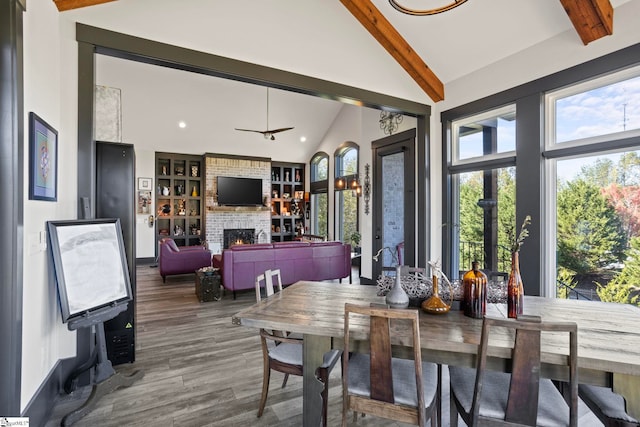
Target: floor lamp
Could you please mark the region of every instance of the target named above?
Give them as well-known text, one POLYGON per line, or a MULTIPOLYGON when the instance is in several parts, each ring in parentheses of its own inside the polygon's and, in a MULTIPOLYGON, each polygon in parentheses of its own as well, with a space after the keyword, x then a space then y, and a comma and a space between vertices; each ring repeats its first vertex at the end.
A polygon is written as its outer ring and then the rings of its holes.
MULTIPOLYGON (((149 227, 154 227, 159 216, 162 215, 168 215, 171 211, 171 206, 168 204, 164 204, 160 209, 156 215, 154 217, 153 215, 149 216, 149 227)), ((160 254, 160 250, 158 247, 158 255, 156 256, 155 263, 149 267, 153 268, 157 268, 160 254)), ((158 244, 159 246, 159 241, 158 244)))

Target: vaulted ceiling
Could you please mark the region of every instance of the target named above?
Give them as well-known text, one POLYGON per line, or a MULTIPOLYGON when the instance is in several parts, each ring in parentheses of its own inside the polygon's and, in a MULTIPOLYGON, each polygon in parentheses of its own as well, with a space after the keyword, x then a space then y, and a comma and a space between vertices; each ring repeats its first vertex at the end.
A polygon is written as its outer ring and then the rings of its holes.
MULTIPOLYGON (((156 41, 355 87, 423 104, 434 105, 447 96, 447 87, 493 64, 559 37, 564 52, 567 46, 579 57, 581 52, 598 49, 607 34, 615 33, 612 11, 633 0, 468 0, 458 7, 438 15, 419 17, 400 13, 385 0, 225 1, 195 0, 53 0, 63 19, 156 41)), ((304 159, 317 148, 342 108, 341 102, 277 90, 271 91, 270 126, 275 127, 294 126, 294 130, 278 134, 274 143, 268 142, 261 135, 233 131, 237 128, 263 129, 266 124, 266 88, 181 71, 148 66, 100 56, 97 68, 98 83, 122 89, 123 112, 134 105, 145 113, 135 117, 124 116, 123 133, 129 143, 152 139, 156 149, 175 151, 191 146, 195 152, 251 152, 257 156, 268 155, 283 161, 289 155, 304 159), (176 123, 182 119, 188 122, 188 128, 178 130, 176 123), (213 148, 210 141, 225 144, 213 148), (182 142, 179 148, 170 146, 177 141, 182 142), (301 143, 300 136, 307 136, 307 142, 301 143)), ((453 0, 396 0, 419 9, 423 4, 440 5, 453 0)), ((554 58, 546 58, 534 68, 553 71, 554 58)), ((378 126, 374 113, 371 125, 378 126)))
MULTIPOLYGON (((339 0, 343 4, 372 36, 381 44, 433 101, 437 102, 444 99, 444 85, 419 55, 374 4, 372 0, 339 0)), ((600 38, 613 33, 613 8, 609 0, 559 0, 582 41, 585 45, 600 38)), ((116 0, 53 0, 59 11, 63 11, 110 2, 116 0)))

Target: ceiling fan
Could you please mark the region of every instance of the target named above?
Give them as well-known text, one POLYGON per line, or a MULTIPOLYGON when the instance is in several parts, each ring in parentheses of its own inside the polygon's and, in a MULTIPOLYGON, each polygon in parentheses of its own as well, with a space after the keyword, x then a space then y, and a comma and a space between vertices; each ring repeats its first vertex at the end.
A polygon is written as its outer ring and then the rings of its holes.
POLYGON ((258 130, 248 129, 243 129, 235 128, 235 130, 242 131, 260 133, 264 136, 265 139, 271 140, 275 140, 274 134, 281 132, 291 130, 295 127, 289 127, 274 129, 269 129, 269 89, 267 86, 267 130, 262 131, 258 130))

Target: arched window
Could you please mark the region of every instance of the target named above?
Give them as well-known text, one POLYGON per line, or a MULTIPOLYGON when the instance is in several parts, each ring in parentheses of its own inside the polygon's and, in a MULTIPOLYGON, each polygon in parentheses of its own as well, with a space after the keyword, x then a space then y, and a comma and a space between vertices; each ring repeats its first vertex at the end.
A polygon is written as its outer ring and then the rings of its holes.
POLYGON ((334 183, 335 197, 335 209, 334 213, 335 221, 335 239, 347 243, 351 243, 351 236, 359 230, 358 211, 359 194, 358 187, 359 183, 358 179, 359 163, 359 146, 353 142, 345 142, 334 152, 335 164, 335 179, 334 183))
POLYGON ((329 164, 329 155, 324 152, 318 152, 310 159, 310 178, 311 210, 304 213, 309 216, 311 234, 323 236, 328 236, 328 186, 329 164))

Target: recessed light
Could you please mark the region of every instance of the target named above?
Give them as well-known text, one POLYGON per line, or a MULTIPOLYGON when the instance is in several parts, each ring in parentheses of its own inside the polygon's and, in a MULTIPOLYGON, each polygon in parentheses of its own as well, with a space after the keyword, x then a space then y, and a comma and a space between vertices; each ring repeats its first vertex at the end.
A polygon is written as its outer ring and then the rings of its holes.
POLYGON ((300 141, 302 142, 306 142, 306 138, 307 137, 303 136, 301 138, 300 136, 300 141))
POLYGON ((178 126, 181 128, 186 128, 187 124, 186 126, 186 122, 182 121, 179 121, 178 126))

